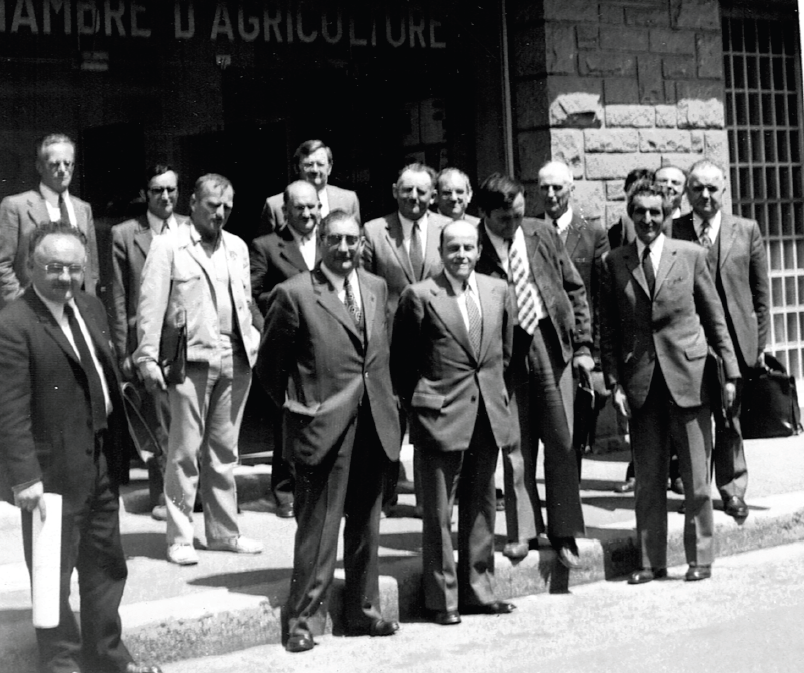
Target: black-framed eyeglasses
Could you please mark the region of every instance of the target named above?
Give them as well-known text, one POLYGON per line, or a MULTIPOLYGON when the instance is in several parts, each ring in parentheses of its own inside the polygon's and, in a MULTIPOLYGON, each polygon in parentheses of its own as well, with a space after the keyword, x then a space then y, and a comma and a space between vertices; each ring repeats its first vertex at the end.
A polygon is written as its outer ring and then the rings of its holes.
POLYGON ((177 187, 151 187, 153 188, 148 188, 148 192, 152 195, 157 196, 161 195, 164 191, 171 195, 177 192, 177 187))
POLYGON ((357 235, 339 234, 328 234, 323 237, 325 245, 329 247, 336 247, 340 245, 341 241, 345 241, 347 246, 351 248, 357 246, 361 239, 361 236, 357 235))
POLYGON ((60 263, 50 263, 46 264, 38 264, 38 266, 46 271, 46 273, 50 275, 61 276, 66 269, 71 276, 78 276, 85 272, 85 265, 74 264, 68 265, 60 263))

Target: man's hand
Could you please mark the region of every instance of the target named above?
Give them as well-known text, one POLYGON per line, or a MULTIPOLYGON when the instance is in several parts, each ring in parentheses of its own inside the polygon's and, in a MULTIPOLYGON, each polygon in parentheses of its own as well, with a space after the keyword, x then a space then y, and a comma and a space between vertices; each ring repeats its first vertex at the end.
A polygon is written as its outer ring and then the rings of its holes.
POLYGON ((15 494, 15 504, 21 509, 32 512, 38 508, 40 513, 41 520, 44 521, 46 517, 46 503, 43 497, 44 493, 43 485, 42 481, 38 481, 15 494))
POLYGON ((127 356, 119 360, 119 368, 122 376, 124 380, 128 381, 132 381, 135 379, 136 375, 133 362, 131 356, 127 356))
POLYGON ((759 354, 759 355, 758 359, 756 363, 756 368, 762 368, 762 369, 766 368, 765 356, 765 352, 764 351, 759 354))
POLYGON ((735 402, 736 398, 736 386, 735 382, 730 380, 725 383, 724 388, 724 399, 726 410, 730 410, 733 406, 735 402))
POLYGON ((167 387, 160 368, 154 360, 147 360, 139 364, 139 368, 140 374, 147 391, 152 395, 156 394, 160 391, 166 391, 167 387))
POLYGON ((594 359, 589 355, 576 355, 573 359, 573 367, 577 368, 580 384, 588 389, 592 389, 592 372, 595 367, 594 359))
POLYGON ((617 384, 613 393, 613 402, 617 410, 626 418, 630 418, 631 416, 630 408, 627 399, 627 397, 621 385, 617 384))

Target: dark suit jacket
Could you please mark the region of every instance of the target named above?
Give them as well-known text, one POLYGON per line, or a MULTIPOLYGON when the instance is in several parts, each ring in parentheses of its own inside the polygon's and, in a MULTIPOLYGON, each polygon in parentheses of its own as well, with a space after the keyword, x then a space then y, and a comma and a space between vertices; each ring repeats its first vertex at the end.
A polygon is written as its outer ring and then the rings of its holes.
MULTIPOLYGON (((132 354, 138 345, 136 325, 136 316, 139 299, 142 271, 153 238, 153 234, 148 223, 147 214, 137 218, 125 221, 112 227, 112 257, 113 267, 112 292, 114 312, 112 318, 113 339, 119 358, 132 354)), ((175 219, 179 225, 187 223, 188 217, 176 214, 175 219)))
MULTIPOLYGON (((759 227, 756 221, 722 213, 721 226, 717 242, 719 249, 719 262, 714 278, 726 316, 731 338, 747 366, 753 366, 766 345, 770 322, 770 302, 767 259, 759 227)), ((673 221, 673 237, 680 240, 698 242, 691 213, 673 221)))
MULTIPOLYGON (((42 480, 45 491, 63 494, 65 512, 79 508, 91 494, 94 484, 94 436, 87 378, 73 348, 45 305, 30 286, 22 297, 0 312, 0 469, 11 486, 42 480)), ((115 485, 126 481, 128 437, 116 366, 105 311, 99 300, 80 292, 75 300, 93 340, 97 354, 106 375, 113 408, 104 449, 111 479, 115 485)))
POLYGON ((504 374, 510 361, 513 344, 514 308, 507 282, 476 274, 483 326, 480 353, 476 356, 449 280, 442 271, 439 276, 411 285, 403 292, 395 318, 391 356, 392 379, 411 420, 411 441, 418 448, 440 451, 466 450, 470 445, 481 399, 485 407, 497 446, 506 448, 516 440, 516 414, 511 412, 504 374))
MULTIPOLYGON (((550 320, 559 339, 563 362, 568 363, 575 353, 589 355, 592 343, 592 337, 590 317, 583 280, 569 258, 564 246, 553 226, 531 218, 525 218, 521 226, 524 234, 532 273, 550 320)), ((485 223, 480 223, 479 228, 482 250, 475 271, 507 280, 507 275, 485 229, 485 223)))
MULTIPOLYGON (((365 241, 362 256, 362 265, 364 269, 383 278, 388 286, 387 314, 390 328, 401 292, 409 285, 417 281, 414 277, 404 245, 403 229, 397 212, 372 220, 365 225, 364 230, 365 241)), ((443 269, 438 248, 441 230, 452 220, 431 210, 428 214, 428 224, 426 248, 423 252, 424 260, 422 278, 432 277, 439 274, 443 269)))
POLYGON ((276 286, 269 299, 262 341, 256 366, 258 376, 275 405, 284 410, 283 430, 284 452, 286 459, 310 466, 318 465, 335 445, 358 411, 358 407, 366 394, 380 443, 391 460, 398 460, 401 441, 397 405, 392 391, 389 367, 389 349, 384 308, 387 289, 383 280, 361 270, 358 275, 365 326, 364 334, 360 332, 319 265, 314 271, 300 274, 276 286))
POLYGON ((673 402, 683 409, 698 406, 707 400, 704 390, 704 370, 710 345, 723 359, 726 377, 739 378, 740 372, 726 325, 723 310, 708 268, 705 249, 687 242, 666 238, 656 277, 654 295, 651 299, 635 243, 611 251, 605 260, 603 301, 601 307, 601 345, 603 370, 608 386, 622 385, 632 408, 639 409, 647 398, 656 364, 660 366, 673 402))
MULTIPOLYGON (((286 222, 285 215, 283 211, 284 192, 267 197, 261 216, 261 235, 267 235, 284 227, 286 222)), ((356 216, 360 222, 359 200, 355 192, 327 184, 326 189, 330 212, 340 209, 356 216)))
MULTIPOLYGON (((27 269, 28 241, 33 230, 42 223, 50 220, 45 199, 37 189, 6 197, 0 204, 0 308, 17 298, 28 285, 30 281, 27 269)), ((87 259, 84 283, 84 288, 90 295, 95 295, 99 276, 98 252, 91 206, 70 193, 70 197, 75 212, 77 228, 83 232, 87 239, 87 259)))

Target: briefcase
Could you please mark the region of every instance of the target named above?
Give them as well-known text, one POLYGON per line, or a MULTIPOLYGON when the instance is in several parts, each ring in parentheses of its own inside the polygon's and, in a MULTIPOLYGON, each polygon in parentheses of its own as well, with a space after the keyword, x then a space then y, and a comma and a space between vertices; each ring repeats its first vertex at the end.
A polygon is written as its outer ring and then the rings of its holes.
POLYGON ((750 370, 744 382, 741 407, 741 421, 743 438, 750 439, 785 437, 797 434, 802 430, 795 378, 789 375, 782 364, 773 356, 765 354, 765 367, 757 367, 750 370))
POLYGON ((179 384, 184 382, 186 371, 187 347, 187 337, 186 316, 182 314, 176 327, 165 326, 160 340, 160 350, 159 363, 166 384, 179 384))

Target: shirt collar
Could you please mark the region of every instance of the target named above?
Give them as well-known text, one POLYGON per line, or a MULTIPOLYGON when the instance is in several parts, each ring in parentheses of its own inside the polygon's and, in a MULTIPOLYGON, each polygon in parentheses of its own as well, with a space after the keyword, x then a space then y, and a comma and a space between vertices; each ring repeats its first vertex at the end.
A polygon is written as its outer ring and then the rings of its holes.
MULTIPOLYGON (((408 237, 414 225, 414 221, 404 217, 401 213, 398 212, 398 216, 404 231, 408 237)), ((426 211, 420 219, 415 222, 419 224, 419 230, 423 233, 428 223, 428 211, 426 211)))
POLYGON ((288 228, 295 241, 301 246, 304 243, 309 243, 310 241, 315 239, 318 233, 318 225, 316 225, 312 231, 307 236, 303 236, 292 227, 288 225, 288 228))
POLYGON ((567 209, 560 217, 553 221, 559 234, 563 233, 570 225, 572 221, 573 215, 572 207, 569 205, 567 209))
MULTIPOLYGON (((192 221, 191 220, 189 224, 190 228, 190 235, 191 241, 195 244, 200 244, 204 245, 208 244, 204 240, 192 221)), ((222 245, 223 241, 223 231, 219 231, 218 245, 215 246, 214 250, 216 250, 222 245)))
MULTIPOLYGON (((47 202, 55 206, 58 206, 58 203, 60 194, 56 192, 43 183, 40 183, 39 190, 40 188, 40 192, 47 202)), ((70 197, 69 192, 66 188, 62 194, 66 200, 70 197)))
MULTIPOLYGON (((464 293, 464 281, 458 279, 451 275, 447 269, 444 270, 445 275, 452 287, 453 291, 456 296, 459 296, 464 293)), ((467 280, 465 281, 475 297, 478 297, 478 290, 477 286, 476 275, 473 270, 467 280)))
MULTIPOLYGON (((665 234, 661 232, 649 247, 651 256, 655 260, 660 258, 665 238, 665 234)), ((645 245, 637 236, 636 241, 638 255, 641 260, 644 253, 645 245)))
MULTIPOLYGON (((322 260, 320 267, 323 274, 338 293, 343 292, 345 278, 332 272, 322 260)), ((358 287, 358 282, 356 269, 352 269, 348 275, 349 280, 354 292, 358 287)))
POLYGON ((169 231, 173 229, 178 225, 174 216, 172 213, 165 221, 159 218, 150 211, 146 211, 147 220, 150 228, 157 233, 162 233, 163 229, 162 230, 163 223, 166 223, 169 231))
MULTIPOLYGON (((719 230, 722 218, 722 214, 719 209, 708 221, 712 232, 716 232, 719 230)), ((699 237, 701 235, 704 219, 697 214, 693 212, 693 220, 696 233, 699 237)), ((714 238, 713 234, 712 238, 714 238)))
MULTIPOLYGON (((41 294, 36 286, 32 285, 34 292, 50 311, 53 316, 60 325, 64 315, 64 308, 65 304, 59 303, 46 298, 41 294)), ((74 299, 70 299, 67 304, 71 306, 74 312, 78 312, 74 299)))

